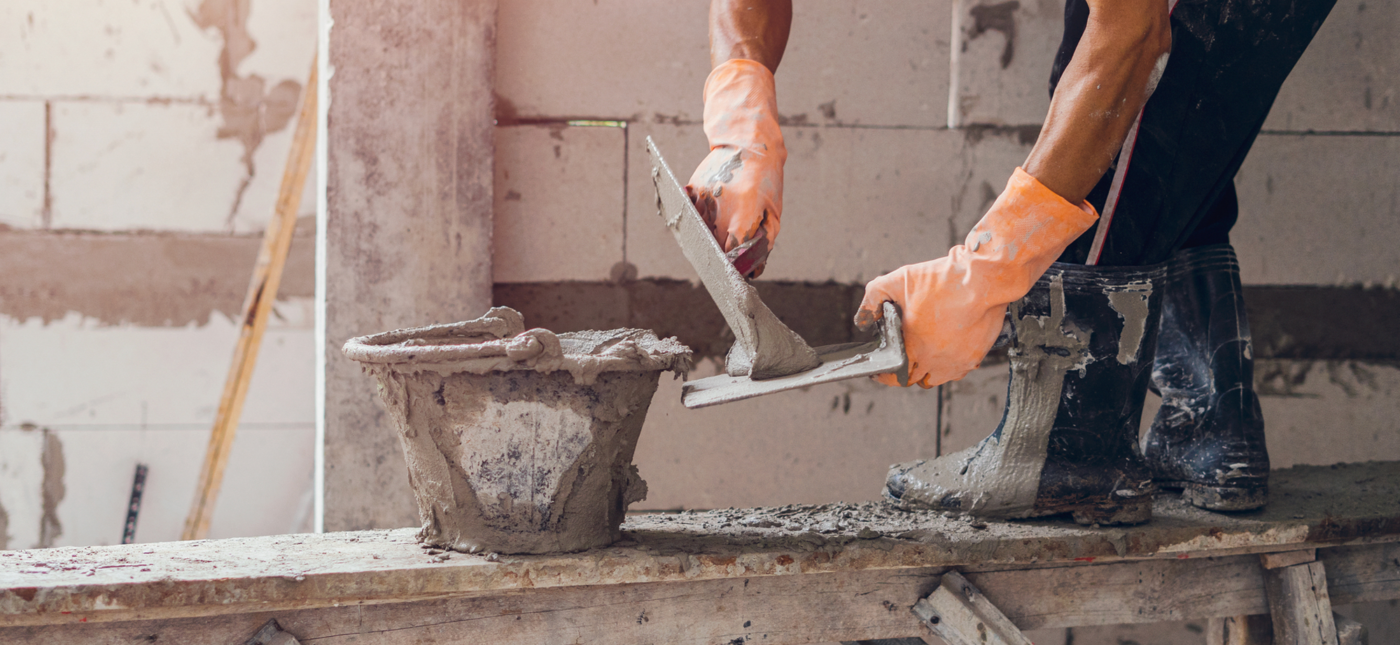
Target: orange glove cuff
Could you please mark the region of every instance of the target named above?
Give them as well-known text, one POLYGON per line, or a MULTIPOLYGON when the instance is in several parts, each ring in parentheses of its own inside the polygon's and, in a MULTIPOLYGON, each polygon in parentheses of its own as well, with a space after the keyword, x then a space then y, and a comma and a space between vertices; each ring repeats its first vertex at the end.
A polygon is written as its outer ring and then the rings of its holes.
POLYGON ((752 60, 736 59, 725 62, 713 69, 705 84, 704 129, 712 151, 695 171, 686 189, 723 249, 740 272, 751 277, 761 274, 779 231, 782 207, 783 169, 787 154, 778 122, 774 76, 764 65, 752 60))
POLYGON ((707 78, 704 90, 704 128, 711 150, 723 146, 741 148, 760 156, 777 156, 776 163, 780 168, 787 157, 777 116, 775 76, 763 64, 748 59, 733 59, 716 66, 707 78))
MULTIPOLYGON (((1090 204, 1072 205, 1019 167, 1010 179, 1006 189, 968 235, 963 245, 954 246, 944 258, 906 266, 868 283, 856 324, 867 327, 880 316, 882 302, 889 300, 901 305, 906 348, 910 361, 910 382, 929 387, 960 379, 977 367, 990 349, 1001 328, 1007 304, 1023 297, 1069 244, 1096 222, 1098 215, 1090 204)), ((878 379, 894 386, 893 376, 878 379)))

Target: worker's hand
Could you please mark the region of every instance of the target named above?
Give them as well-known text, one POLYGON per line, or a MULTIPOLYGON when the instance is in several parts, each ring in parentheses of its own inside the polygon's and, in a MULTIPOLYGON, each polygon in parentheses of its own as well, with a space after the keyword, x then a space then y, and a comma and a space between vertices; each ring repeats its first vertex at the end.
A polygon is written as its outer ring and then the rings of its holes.
MULTIPOLYGON (((1024 296, 1069 244, 1096 222, 1097 214, 1087 202, 1075 207, 1018 167, 997 201, 968 235, 963 245, 954 246, 944 258, 903 267, 869 282, 855 321, 858 328, 868 331, 881 316, 882 302, 893 301, 901 307, 905 349, 909 360, 909 383, 929 388, 962 378, 979 365, 1001 331, 1007 305, 1024 296)), ((875 377, 886 385, 898 385, 893 373, 875 377)))
POLYGON ((779 230, 782 205, 783 168, 787 155, 777 118, 774 76, 764 65, 751 60, 735 59, 719 64, 708 77, 705 88, 704 128, 712 151, 696 170, 685 189, 734 266, 746 277, 756 277, 762 273, 779 230))

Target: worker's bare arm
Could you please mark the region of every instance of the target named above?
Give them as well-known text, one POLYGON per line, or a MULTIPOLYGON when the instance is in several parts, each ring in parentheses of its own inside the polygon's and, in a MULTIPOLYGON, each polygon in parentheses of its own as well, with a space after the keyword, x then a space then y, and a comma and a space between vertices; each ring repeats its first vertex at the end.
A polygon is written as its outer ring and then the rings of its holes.
POLYGON ((788 38, 792 17, 792 0, 712 0, 710 15, 710 38, 712 67, 733 59, 745 59, 757 61, 775 73, 783 55, 788 38))
POLYGON ((1023 169, 1072 204, 1081 203, 1107 170, 1149 94, 1149 84, 1160 76, 1171 42, 1167 0, 1088 0, 1090 14, 1085 32, 1058 85, 1042 131, 1023 169))

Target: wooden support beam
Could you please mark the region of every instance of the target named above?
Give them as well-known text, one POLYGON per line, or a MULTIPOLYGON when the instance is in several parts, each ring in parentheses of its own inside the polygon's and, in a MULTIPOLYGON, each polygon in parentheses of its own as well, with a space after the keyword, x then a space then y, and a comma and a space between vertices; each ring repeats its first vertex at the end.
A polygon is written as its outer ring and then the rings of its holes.
POLYGON ((1315 562, 1265 570, 1264 575, 1273 627, 1275 645, 1337 645, 1338 639, 1326 577, 1325 565, 1321 562, 1315 562))
POLYGON ((912 611, 931 632, 951 645, 1033 645, 1012 622, 973 585, 954 570, 942 575, 938 588, 914 604, 912 611))
POLYGON ((181 540, 195 540, 207 537, 214 510, 265 330, 281 281, 291 244, 305 181, 314 160, 317 113, 317 63, 313 60, 310 77, 304 88, 299 115, 273 215, 268 223, 243 308, 239 335, 220 401, 193 501, 182 532, 181 540))
MULTIPOLYGON (((404 572, 384 571, 409 601, 397 602, 379 593, 381 571, 395 562, 394 546, 369 541, 363 548, 384 558, 356 562, 343 547, 320 536, 303 535, 301 548, 328 556, 317 568, 305 557, 297 569, 264 578, 239 580, 237 566, 221 562, 209 585, 188 585, 160 574, 147 583, 153 595, 134 595, 131 584, 102 584, 90 591, 109 606, 120 604, 138 609, 85 611, 63 601, 63 589, 0 588, 0 641, 9 645, 82 645, 148 641, 151 635, 184 645, 227 645, 241 642, 272 617, 302 642, 320 645, 369 641, 389 645, 435 642, 606 642, 612 645, 643 645, 647 643, 728 643, 739 637, 771 645, 904 638, 928 632, 909 608, 940 585, 945 568, 878 569, 830 573, 744 576, 742 561, 733 563, 735 577, 721 579, 500 589, 475 591, 454 585, 479 572, 491 579, 549 582, 547 571, 563 568, 563 559, 520 558, 525 568, 476 556, 455 555, 444 563, 412 547, 423 566, 404 572), (29 604, 46 607, 44 613, 25 613, 29 604), (358 571, 348 576, 334 575, 337 568, 358 571), (103 612, 127 616, 118 621, 103 612)), ((966 574, 967 578, 1020 629, 1193 620, 1267 613, 1262 568, 1256 555, 1072 565, 966 574)), ((1346 604, 1400 598, 1400 543, 1319 550, 1339 602, 1346 604)), ((113 568, 65 574, 18 562, 36 581, 67 574, 83 580, 140 572, 138 568, 113 568)), ((211 549, 173 558, 194 577, 209 575, 198 562, 216 557, 211 549)), ((297 560, 253 544, 242 545, 264 567, 297 560)), ((631 557, 648 570, 679 569, 675 556, 649 557, 639 552, 631 557)), ((594 552, 569 556, 590 569, 613 569, 617 564, 594 552)), ((6 569, 12 558, 0 558, 0 584, 16 578, 6 569)), ((66 553, 55 562, 74 567, 66 553)), ((689 574, 704 571, 697 560, 689 574)))
POLYGON ((1276 569, 1316 561, 1316 549, 1304 549, 1306 550, 1289 551, 1273 553, 1265 553, 1260 555, 1261 565, 1266 569, 1276 569))

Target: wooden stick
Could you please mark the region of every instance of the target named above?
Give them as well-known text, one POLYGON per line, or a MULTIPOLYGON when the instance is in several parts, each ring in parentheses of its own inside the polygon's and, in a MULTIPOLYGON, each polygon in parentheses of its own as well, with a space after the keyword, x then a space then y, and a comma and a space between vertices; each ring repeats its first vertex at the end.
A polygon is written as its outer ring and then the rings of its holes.
POLYGON ((267 227, 242 312, 240 333, 219 405, 193 503, 182 533, 182 540, 202 539, 207 536, 214 509, 261 343, 280 283, 295 227, 304 184, 314 157, 317 105, 317 69, 314 59, 310 77, 304 89, 297 125, 282 180, 274 214, 267 227))

